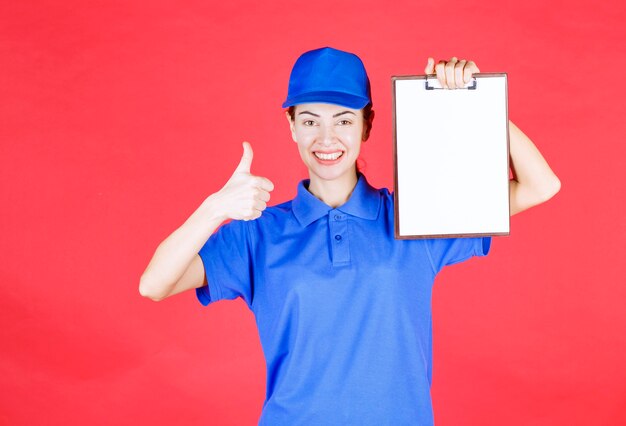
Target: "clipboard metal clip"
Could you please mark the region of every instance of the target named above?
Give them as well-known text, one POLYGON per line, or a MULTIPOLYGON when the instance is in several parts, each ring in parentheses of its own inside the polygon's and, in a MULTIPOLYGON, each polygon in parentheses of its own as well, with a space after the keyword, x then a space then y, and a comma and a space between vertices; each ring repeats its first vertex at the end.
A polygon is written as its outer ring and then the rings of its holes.
MULTIPOLYGON (((437 79, 434 79, 437 83, 433 85, 429 85, 429 80, 430 79, 426 78, 425 83, 425 90, 444 90, 442 86, 441 88, 437 79)), ((472 78, 472 83, 468 86, 460 90, 476 90, 477 85, 477 81, 475 77, 472 78)))

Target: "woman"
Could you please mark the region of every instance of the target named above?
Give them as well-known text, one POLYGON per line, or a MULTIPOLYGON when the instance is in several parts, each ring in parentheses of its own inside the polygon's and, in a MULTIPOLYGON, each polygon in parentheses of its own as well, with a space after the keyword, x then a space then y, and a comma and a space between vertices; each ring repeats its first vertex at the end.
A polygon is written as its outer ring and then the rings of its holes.
MULTIPOLYGON (((161 243, 141 279, 140 293, 157 301, 194 287, 204 306, 222 299, 242 297, 255 316, 267 365, 266 397, 259 424, 276 425, 316 424, 395 425, 433 423, 430 389, 432 357, 431 291, 434 278, 441 268, 489 252, 490 238, 395 240, 393 236, 393 201, 390 192, 372 188, 355 167, 362 143, 368 139, 374 116, 366 71, 358 56, 328 47, 307 52, 298 59, 292 71, 285 108, 291 133, 310 177, 299 184, 296 199, 267 209, 273 185, 268 179, 251 175, 252 148, 245 141, 243 157, 232 176, 220 191, 208 197, 183 225, 161 243), (233 221, 214 232, 227 218, 233 221)), ((560 183, 531 141, 510 122, 510 154, 516 177, 511 181, 510 202, 512 215, 549 199, 559 190, 560 183)), ((441 61, 436 65, 430 57, 424 72, 437 75, 443 87, 450 89, 464 86, 479 69, 470 61, 441 61)))

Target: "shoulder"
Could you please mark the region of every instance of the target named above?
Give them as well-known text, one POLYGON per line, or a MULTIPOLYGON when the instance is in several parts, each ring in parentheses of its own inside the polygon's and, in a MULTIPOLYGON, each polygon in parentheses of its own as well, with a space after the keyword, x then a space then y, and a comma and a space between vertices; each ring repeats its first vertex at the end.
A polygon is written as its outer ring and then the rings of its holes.
POLYGON ((293 216, 293 210, 292 206, 293 204, 293 200, 288 200, 288 201, 272 206, 268 206, 263 212, 261 216, 258 220, 271 221, 282 220, 286 220, 288 217, 293 216))
POLYGON ((379 188, 377 190, 383 199, 393 201, 393 192, 392 192, 387 188, 379 188))
POLYGON ((269 231, 273 231, 287 227, 296 220, 293 211, 293 199, 279 204, 267 207, 259 218, 255 220, 247 222, 247 223, 251 230, 258 232, 269 231))
POLYGON ((393 192, 388 189, 389 188, 383 187, 379 188, 375 186, 373 186, 370 182, 366 180, 366 187, 368 192, 377 192, 381 199, 394 201, 393 200, 393 192))
POLYGON ((376 190, 378 193, 381 200, 381 206, 383 210, 389 213, 393 214, 394 208, 394 194, 387 188, 377 188, 376 190))

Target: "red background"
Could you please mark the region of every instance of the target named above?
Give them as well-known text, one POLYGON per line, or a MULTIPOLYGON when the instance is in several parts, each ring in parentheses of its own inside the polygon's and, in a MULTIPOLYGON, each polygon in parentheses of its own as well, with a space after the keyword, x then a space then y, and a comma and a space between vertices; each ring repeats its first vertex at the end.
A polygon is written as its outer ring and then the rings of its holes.
POLYGON ((252 425, 258 420, 265 389, 265 367, 253 316, 240 299, 202 308, 191 292, 157 303, 139 297, 138 280, 159 242, 184 221, 204 198, 221 187, 240 159, 242 139, 250 141, 255 151, 253 171, 274 181, 273 204, 293 197, 297 181, 306 176, 281 110, 291 66, 302 51, 327 45, 359 53, 370 73, 377 114, 372 137, 363 150, 367 175, 375 186, 392 186, 390 76, 422 73, 428 56, 473 58, 482 71, 509 73, 509 116, 535 141, 562 181, 562 191, 550 202, 513 218, 511 236, 495 239, 490 256, 446 269, 439 277, 434 290, 434 403, 437 425, 626 425, 626 311, 625 228, 622 165, 625 153, 625 9, 623 1, 376 2, 364 1, 267 2, 8 1, 0 3, 0 197, 1 201, 0 414, 1 424, 127 424, 252 425))

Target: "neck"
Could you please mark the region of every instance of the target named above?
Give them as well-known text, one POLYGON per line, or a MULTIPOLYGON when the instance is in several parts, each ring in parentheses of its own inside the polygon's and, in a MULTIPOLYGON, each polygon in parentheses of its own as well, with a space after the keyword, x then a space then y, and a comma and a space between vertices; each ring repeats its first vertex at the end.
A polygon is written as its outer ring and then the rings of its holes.
POLYGON ((337 179, 329 180, 325 180, 313 175, 310 176, 310 183, 308 189, 314 196, 333 208, 336 208, 346 203, 355 187, 358 179, 357 178, 356 172, 352 173, 349 173, 337 179))

